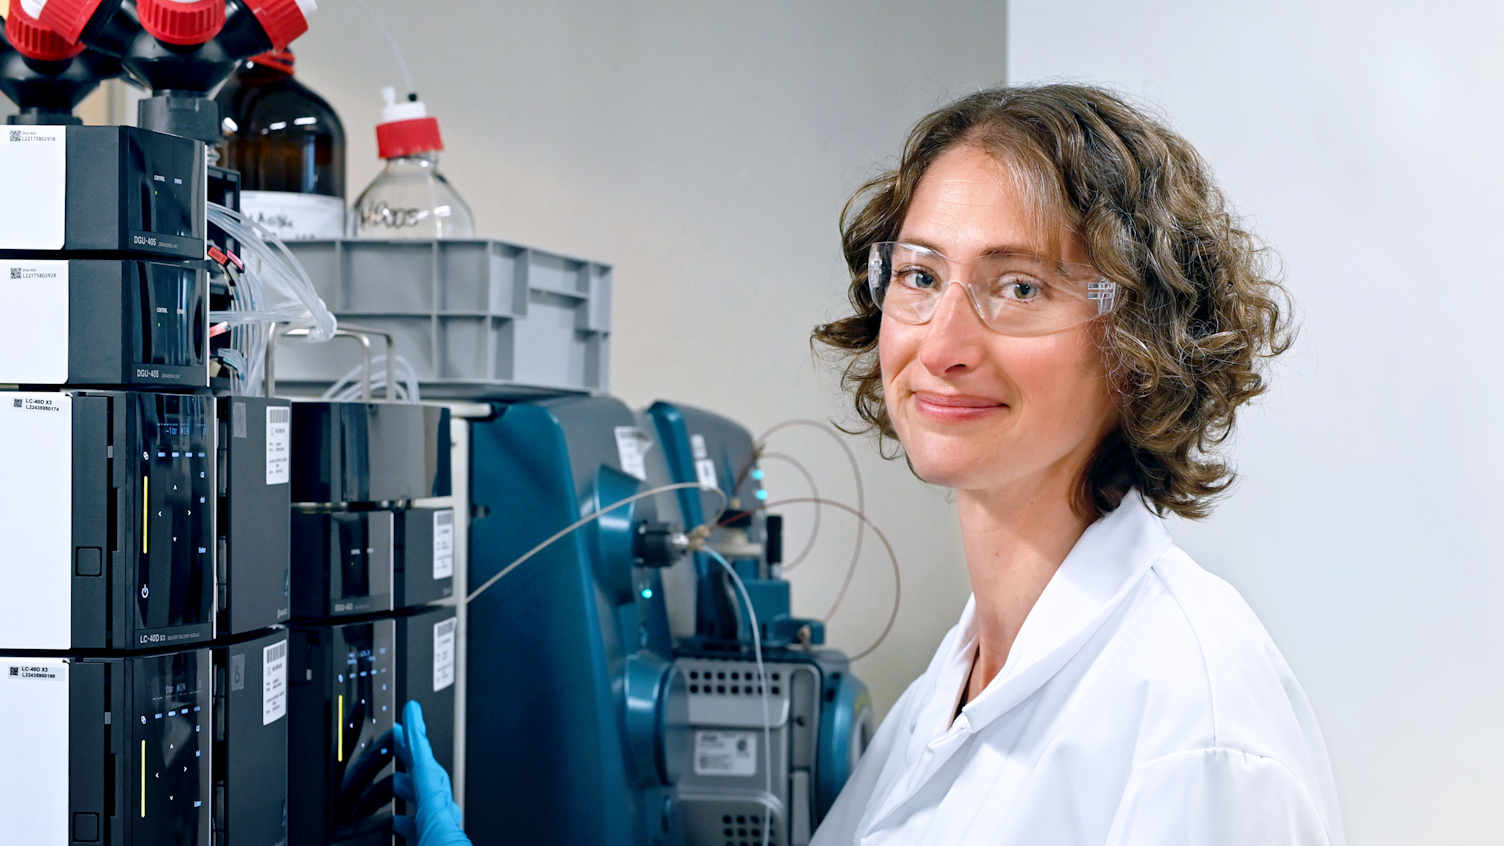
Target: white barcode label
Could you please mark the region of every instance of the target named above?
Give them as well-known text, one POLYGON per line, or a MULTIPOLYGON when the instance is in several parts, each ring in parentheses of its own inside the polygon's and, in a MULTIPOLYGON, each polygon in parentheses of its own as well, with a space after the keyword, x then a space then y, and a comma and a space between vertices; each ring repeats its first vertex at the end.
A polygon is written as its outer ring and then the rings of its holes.
POLYGON ((457 619, 451 618, 434 624, 433 689, 436 692, 448 687, 454 683, 455 673, 455 650, 457 619))
POLYGON ((288 642, 284 640, 263 648, 263 725, 267 725, 285 716, 287 708, 287 660, 288 642))
POLYGON ((452 578, 454 569, 454 509, 435 511, 433 518, 433 580, 452 578))
POLYGON ((695 461, 695 466, 698 484, 703 488, 718 489, 719 487, 714 462, 708 459, 704 459, 695 461))
POLYGON ((708 458, 708 451, 706 442, 704 436, 696 434, 691 436, 692 455, 695 460, 703 460, 708 458))
POLYGON ((695 733, 694 768, 696 775, 717 776, 754 776, 757 772, 757 735, 752 732, 712 731, 701 731, 695 733))
MULTIPOLYGON (((61 661, 38 661, 34 663, 14 663, 6 665, 3 677, 6 681, 40 681, 67 682, 67 665, 61 661)), ((24 662, 25 659, 16 659, 24 662)))
POLYGON ((290 479, 290 425, 291 409, 285 406, 269 406, 266 411, 266 484, 271 485, 288 483, 290 479))
POLYGON ((654 443, 650 435, 641 428, 634 426, 617 426, 614 430, 620 464, 622 471, 646 482, 647 476, 645 462, 646 455, 654 443))

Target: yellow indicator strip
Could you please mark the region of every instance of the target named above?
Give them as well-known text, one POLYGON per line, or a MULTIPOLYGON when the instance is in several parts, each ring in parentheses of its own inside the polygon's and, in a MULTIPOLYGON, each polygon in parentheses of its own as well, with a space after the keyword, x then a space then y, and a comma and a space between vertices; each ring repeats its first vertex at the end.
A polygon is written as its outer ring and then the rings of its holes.
POLYGON ((338 698, 337 723, 338 723, 337 736, 337 761, 343 763, 343 705, 344 697, 341 693, 338 698))
POLYGON ((149 509, 150 504, 149 495, 149 476, 143 476, 143 500, 142 513, 143 517, 142 534, 142 554, 149 554, 149 518, 150 514, 149 509))
POLYGON ((141 743, 140 759, 141 763, 141 793, 140 797, 141 807, 140 814, 143 819, 146 815, 146 742, 144 739, 141 743))

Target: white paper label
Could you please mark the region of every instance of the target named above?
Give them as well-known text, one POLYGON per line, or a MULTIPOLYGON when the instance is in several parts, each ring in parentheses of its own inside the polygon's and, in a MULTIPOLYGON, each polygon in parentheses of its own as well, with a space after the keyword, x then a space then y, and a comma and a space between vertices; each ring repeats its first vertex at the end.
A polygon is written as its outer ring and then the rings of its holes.
POLYGON ((0 329, 0 382, 19 384, 62 384, 68 380, 69 324, 69 286, 67 261, 0 261, 0 315, 5 320, 0 329))
POLYGON ((620 464, 622 471, 646 482, 647 476, 644 457, 654 444, 650 435, 641 428, 633 426, 617 426, 614 430, 620 464))
POLYGON ((56 660, 44 663, 21 663, 9 664, 5 673, 7 681, 67 682, 66 665, 56 660))
POLYGON ((20 844, 62 844, 71 842, 68 796, 70 751, 68 663, 56 658, 0 658, 0 724, 7 728, 0 732, 0 762, 5 762, 0 777, 0 820, 4 820, 4 842, 20 844))
POLYGON ((451 618, 434 624, 433 689, 436 692, 448 687, 454 683, 455 673, 455 650, 457 619, 451 618))
POLYGON ((266 484, 270 485, 288 483, 290 479, 290 408, 286 406, 269 406, 266 411, 266 484))
POLYGON ((695 466, 698 484, 703 488, 719 489, 714 462, 708 459, 703 459, 695 461, 695 466))
POLYGON ((700 731, 695 734, 694 768, 696 775, 715 776, 754 776, 757 772, 757 734, 752 732, 716 731, 700 731))
POLYGON ((287 664, 288 642, 284 640, 263 648, 263 725, 267 725, 283 717, 287 709, 287 664))
POLYGON ((452 577, 454 569, 454 509, 446 509, 434 512, 433 517, 433 579, 438 580, 452 577))
POLYGON ((269 229, 284 241, 341 238, 344 234, 345 205, 340 198, 312 194, 266 191, 242 191, 240 197, 241 213, 269 229))
POLYGON ((0 557, 0 643, 7 649, 69 649, 71 645, 72 580, 76 562, 102 573, 108 550, 101 548, 73 548, 72 525, 72 396, 61 393, 0 392, 0 486, 0 533, 5 551, 0 557))
POLYGON ((64 248, 65 234, 66 168, 66 126, 6 126, 0 128, 0 249, 56 250, 64 248))
POLYGON ((693 458, 697 460, 702 460, 708 458, 708 451, 705 439, 702 435, 691 435, 691 442, 693 458))

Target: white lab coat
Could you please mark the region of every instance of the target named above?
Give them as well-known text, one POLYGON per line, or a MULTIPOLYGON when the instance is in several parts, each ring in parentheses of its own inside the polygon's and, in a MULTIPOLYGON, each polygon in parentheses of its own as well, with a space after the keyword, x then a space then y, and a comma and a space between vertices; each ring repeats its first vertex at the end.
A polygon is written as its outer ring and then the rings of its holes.
POLYGON ((1268 634, 1235 589, 1190 561, 1137 494, 1129 494, 1120 507, 1087 529, 1030 611, 1002 671, 951 723, 976 647, 974 598, 942 643, 928 669, 898 701, 812 841, 812 846, 955 844, 1110 844, 1114 846, 1342 844, 1344 840, 1334 784, 1318 726, 1303 692, 1268 634))

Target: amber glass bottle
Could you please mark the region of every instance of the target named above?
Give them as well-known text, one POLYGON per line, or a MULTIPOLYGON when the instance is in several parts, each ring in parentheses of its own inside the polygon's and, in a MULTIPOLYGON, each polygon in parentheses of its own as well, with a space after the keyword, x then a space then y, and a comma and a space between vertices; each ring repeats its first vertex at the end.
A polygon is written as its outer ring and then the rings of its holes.
POLYGON ((241 173, 241 211, 287 240, 342 237, 344 229, 346 151, 344 127, 328 102, 294 78, 294 56, 286 50, 257 56, 245 63, 216 96, 225 120, 226 133, 219 164, 241 173))

